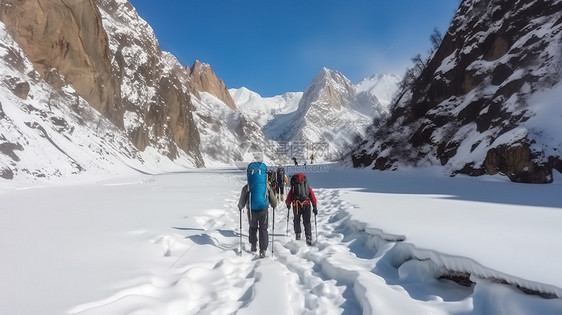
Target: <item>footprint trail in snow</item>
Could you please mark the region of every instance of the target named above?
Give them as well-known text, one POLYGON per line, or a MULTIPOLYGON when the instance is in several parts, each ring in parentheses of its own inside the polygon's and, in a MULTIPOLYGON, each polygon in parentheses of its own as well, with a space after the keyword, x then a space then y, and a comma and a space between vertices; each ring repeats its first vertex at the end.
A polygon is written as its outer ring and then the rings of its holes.
MULTIPOLYGON (((269 223, 270 241, 266 259, 259 259, 249 251, 246 209, 241 214, 237 209, 239 190, 216 196, 225 200, 224 208, 206 212, 196 217, 187 217, 174 235, 159 235, 153 239, 153 245, 161 248, 163 272, 139 278, 107 299, 74 307, 70 314, 120 314, 137 312, 141 314, 260 314, 266 312, 270 314, 449 314, 470 313, 473 309, 474 287, 465 287, 445 279, 437 279, 438 267, 430 261, 421 261, 401 256, 395 247, 400 244, 400 237, 373 232, 362 224, 352 220, 348 211, 354 206, 344 202, 339 189, 315 189, 319 210, 316 227, 312 216, 313 245, 309 246, 302 240, 295 240, 292 224, 292 211, 287 229, 287 209, 282 201, 275 210, 275 231, 272 231, 273 214, 270 207, 269 223), (242 237, 243 251, 239 254, 239 234, 240 215, 242 215, 242 237)), ((237 182, 236 178, 227 176, 227 180, 237 182)))

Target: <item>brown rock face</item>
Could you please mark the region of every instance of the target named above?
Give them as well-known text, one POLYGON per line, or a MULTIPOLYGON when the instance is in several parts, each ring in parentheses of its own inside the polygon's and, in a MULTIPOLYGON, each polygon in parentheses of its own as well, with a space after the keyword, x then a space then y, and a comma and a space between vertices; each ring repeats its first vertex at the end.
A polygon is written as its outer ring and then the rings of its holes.
POLYGON ((85 100, 119 127, 123 127, 122 112, 119 108, 120 98, 119 86, 112 77, 110 63, 107 36, 102 26, 100 14, 93 0, 4 0, 0 8, 0 18, 10 33, 26 54, 42 77, 55 86, 69 82, 85 100))
POLYGON ((121 104, 125 114, 124 127, 129 137, 138 149, 143 150, 149 145, 173 160, 183 157, 182 151, 186 153, 196 166, 205 166, 199 149, 200 141, 199 132, 193 119, 193 107, 188 89, 189 73, 171 54, 162 52, 155 35, 149 25, 139 17, 136 11, 130 3, 111 0, 95 0, 101 14, 104 27, 108 37, 113 73, 121 88, 121 104))
POLYGON ((535 183, 551 183, 553 179, 552 168, 546 165, 542 165, 534 162, 534 157, 532 152, 527 144, 507 146, 503 145, 489 150, 485 159, 484 166, 488 174, 494 175, 500 172, 506 175, 514 182, 535 183))
POLYGON ((218 79, 212 68, 208 65, 196 61, 190 69, 190 87, 193 93, 198 97, 198 92, 207 92, 217 97, 227 105, 234 110, 236 110, 236 106, 225 84, 222 79, 218 79))
MULTIPOLYGON (((191 112, 193 110, 188 90, 184 88, 189 80, 189 73, 171 55, 162 53, 152 30, 138 15, 130 3, 110 0, 2 0, 0 6, 0 20, 5 24, 8 31, 24 52, 40 75, 56 89, 69 84, 93 107, 126 133, 137 149, 144 151, 148 145, 173 160, 185 157, 180 151, 185 151, 188 158, 198 166, 204 166, 199 150, 199 136, 191 112)), ((13 93, 21 98, 26 98, 29 92, 26 82, 8 82, 13 93)), ((9 52, 5 59, 16 68, 21 66, 21 58, 9 52)))
MULTIPOLYGON (((158 94, 160 97, 157 102, 151 103, 144 115, 145 119, 145 126, 152 129, 156 138, 170 139, 181 149, 187 152, 199 152, 199 133, 194 128, 195 124, 191 114, 192 107, 188 95, 182 92, 182 90, 177 88, 180 83, 177 77, 163 77, 160 81, 158 87, 158 94)), ((175 146, 169 146, 168 157, 173 160, 179 155, 175 146)), ((139 139, 144 143, 149 143, 151 139, 147 133, 139 139)), ((204 162, 198 157, 197 164, 202 167, 204 162)))

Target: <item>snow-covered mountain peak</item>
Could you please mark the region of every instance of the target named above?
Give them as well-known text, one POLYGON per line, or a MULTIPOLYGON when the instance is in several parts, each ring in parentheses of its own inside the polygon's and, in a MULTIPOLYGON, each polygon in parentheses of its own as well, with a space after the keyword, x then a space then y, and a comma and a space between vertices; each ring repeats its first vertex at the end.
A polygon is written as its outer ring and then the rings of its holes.
POLYGON ((309 87, 306 89, 299 105, 300 112, 308 112, 310 107, 320 107, 322 111, 331 110, 340 111, 344 108, 353 110, 370 117, 379 115, 383 112, 386 112, 386 106, 382 106, 375 95, 365 91, 361 91, 346 77, 339 71, 322 68, 309 87))
POLYGON ((261 95, 245 87, 240 87, 242 88, 234 89, 229 89, 229 91, 237 106, 244 105, 242 104, 255 103, 260 102, 262 99, 261 95))
POLYGON ((335 110, 341 110, 342 106, 350 105, 357 93, 356 87, 342 74, 339 71, 322 68, 309 87, 306 89, 299 105, 299 110, 304 111, 308 111, 309 106, 313 105, 318 105, 335 110))
POLYGON ((350 81, 340 72, 336 70, 332 70, 325 67, 323 67, 319 72, 314 80, 312 85, 314 85, 316 82, 320 82, 327 83, 331 81, 337 83, 346 83, 352 85, 350 81))
POLYGON ((322 68, 316 76, 301 98, 296 111, 283 115, 279 115, 270 121, 264 128, 265 135, 277 141, 298 143, 306 148, 292 154, 299 159, 312 154, 322 159, 330 160, 337 159, 353 141, 356 136, 363 135, 365 127, 371 123, 373 117, 379 116, 387 110, 378 101, 375 96, 365 93, 358 93, 357 89, 353 83, 338 71, 322 68), (319 147, 325 148, 322 150, 314 149, 319 147))
POLYGON ((328 85, 336 86, 337 85, 341 86, 350 87, 351 90, 354 86, 352 82, 340 72, 336 70, 331 70, 327 68, 323 67, 317 75, 313 81, 309 88, 320 87, 328 85))
POLYGON ((395 74, 377 74, 363 80, 357 84, 357 88, 358 92, 366 92, 376 97, 383 106, 388 107, 391 102, 395 92, 398 88, 399 83, 403 80, 401 77, 395 74))
POLYGON ((243 87, 236 89, 230 89, 229 91, 239 111, 241 112, 247 117, 258 122, 261 126, 265 126, 270 120, 274 119, 275 116, 290 113, 295 111, 303 94, 302 92, 288 92, 284 94, 271 97, 263 97, 259 94, 245 87, 243 87))

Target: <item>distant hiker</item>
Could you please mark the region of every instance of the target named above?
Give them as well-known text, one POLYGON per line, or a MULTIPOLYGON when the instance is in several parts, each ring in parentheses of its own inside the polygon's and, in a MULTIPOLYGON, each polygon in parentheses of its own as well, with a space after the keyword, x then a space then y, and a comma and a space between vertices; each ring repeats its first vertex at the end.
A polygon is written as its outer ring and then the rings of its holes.
POLYGON ((314 160, 315 158, 314 154, 311 154, 310 159, 310 164, 314 164, 314 160))
POLYGON ((292 204, 294 217, 293 222, 297 241, 301 239, 301 226, 300 222, 302 217, 304 226, 306 241, 308 245, 312 245, 311 214, 311 202, 312 204, 314 216, 317 214, 317 201, 312 189, 309 185, 305 175, 301 173, 291 176, 291 188, 285 201, 288 209, 290 209, 292 204))
POLYGON ((268 170, 267 173, 267 177, 268 183, 270 186, 272 190, 276 195, 277 199, 279 197, 277 192, 278 186, 277 173, 272 170, 268 170))
POLYGON ((279 197, 280 195, 280 200, 283 201, 284 199, 284 188, 285 184, 289 181, 285 173, 284 168, 280 167, 279 167, 276 172, 277 184, 277 190, 276 192, 279 197))
POLYGON ((249 232, 249 241, 251 245, 251 252, 257 251, 258 234, 259 229, 259 238, 260 258, 264 258, 268 245, 268 206, 271 205, 273 209, 277 206, 277 201, 271 188, 267 183, 267 166, 261 162, 251 162, 247 168, 247 176, 248 184, 243 187, 241 193, 238 206, 240 213, 245 206, 248 210, 249 232))
POLYGON ((295 166, 298 166, 298 163, 296 157, 293 157, 292 159, 294 163, 295 166))

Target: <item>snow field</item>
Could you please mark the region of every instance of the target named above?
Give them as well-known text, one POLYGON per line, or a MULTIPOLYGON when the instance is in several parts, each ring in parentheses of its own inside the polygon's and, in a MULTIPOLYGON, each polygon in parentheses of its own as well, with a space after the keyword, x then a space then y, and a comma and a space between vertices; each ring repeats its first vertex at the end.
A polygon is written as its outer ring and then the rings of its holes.
MULTIPOLYGON (((0 262, 1 292, 8 302, 0 303, 0 314, 256 314, 447 314, 561 314, 562 301, 526 294, 514 285, 536 283, 538 288, 559 290, 557 286, 522 279, 512 282, 517 277, 489 268, 470 258, 437 251, 438 246, 423 248, 430 243, 417 237, 409 223, 428 224, 422 220, 427 213, 422 206, 418 215, 390 224, 394 218, 382 210, 389 206, 397 216, 402 211, 399 204, 390 205, 398 196, 416 206, 422 205, 424 199, 442 195, 426 193, 440 190, 434 182, 431 187, 416 186, 417 173, 384 173, 383 189, 373 182, 373 172, 331 169, 329 173, 310 173, 308 177, 318 199, 317 241, 312 221, 313 246, 307 246, 304 240, 295 240, 291 212, 287 236, 287 208, 281 203, 275 210, 274 243, 269 246, 266 259, 257 259, 249 250, 246 212, 242 213, 242 231, 243 251, 239 256, 239 213, 236 207, 240 191, 245 181, 245 172, 227 169, 207 169, 135 179, 117 179, 84 186, 39 188, 22 190, 0 189, 0 193, 10 211, 2 210, 0 247, 12 260, 0 262), (472 273, 470 286, 463 286, 441 276, 454 274, 453 270, 472 273), (417 187, 419 197, 395 193, 396 186, 408 192, 410 187, 417 187), (19 235, 18 247, 14 243, 9 235, 19 235), (378 192, 366 197, 365 190, 378 192)), ((441 242, 451 241, 463 244, 450 230, 433 227, 433 232, 444 232, 441 242)), ((522 247, 519 256, 505 258, 514 265, 530 250, 522 247)), ((535 268, 553 266, 537 260, 535 268)), ((464 191, 470 191, 470 186, 458 178, 464 191)), ((445 208, 447 198, 435 198, 445 208)), ((490 181, 496 188, 502 186, 502 182, 490 181)), ((555 199, 541 202, 552 205, 557 203, 555 199)), ((273 216, 270 209, 270 241, 273 216)), ((517 190, 513 183, 508 185, 509 190, 517 190)), ((445 186, 452 185, 446 177, 445 186)))

